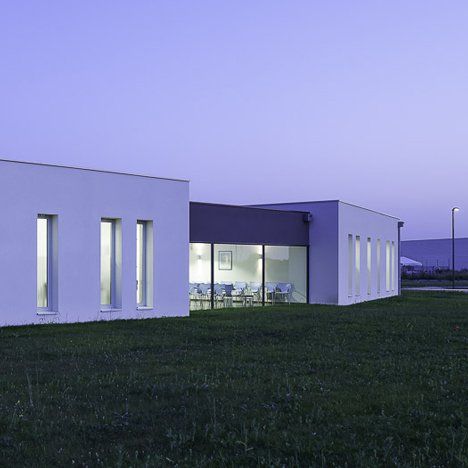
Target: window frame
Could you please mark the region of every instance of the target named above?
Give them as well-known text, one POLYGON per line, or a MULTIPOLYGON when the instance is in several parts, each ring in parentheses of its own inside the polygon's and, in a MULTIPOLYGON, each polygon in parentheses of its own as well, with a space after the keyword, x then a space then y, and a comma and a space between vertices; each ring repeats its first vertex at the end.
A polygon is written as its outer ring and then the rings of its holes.
POLYGON ((38 285, 36 276, 36 311, 37 315, 54 315, 58 313, 54 309, 54 283, 55 279, 54 264, 54 232, 53 225, 54 215, 39 213, 36 218, 36 275, 37 277, 38 259, 37 243, 38 229, 38 219, 46 219, 46 245, 47 251, 46 256, 47 268, 46 266, 47 276, 47 286, 46 290, 47 298, 47 306, 38 306, 37 299, 37 293, 38 285))
POLYGON ((52 245, 50 231, 51 233, 51 222, 50 215, 39 213, 36 218, 36 309, 38 314, 43 314, 51 311, 52 283, 51 285, 52 262, 50 257, 52 245), (39 254, 37 242, 39 233, 39 220, 43 218, 46 222, 46 267, 47 277, 46 281, 47 285, 46 292, 46 296, 47 306, 39 306, 38 303, 37 296, 39 285, 37 282, 37 275, 39 266, 38 261, 38 256, 39 254))

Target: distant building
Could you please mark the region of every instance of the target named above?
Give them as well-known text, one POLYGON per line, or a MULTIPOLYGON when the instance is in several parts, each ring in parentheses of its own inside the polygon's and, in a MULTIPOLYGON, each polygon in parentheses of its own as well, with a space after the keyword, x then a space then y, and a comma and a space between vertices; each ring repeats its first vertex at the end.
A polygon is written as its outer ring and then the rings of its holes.
MULTIPOLYGON (((421 262, 424 270, 445 269, 452 269, 452 241, 449 237, 448 239, 437 239, 419 240, 401 241, 401 255, 416 261, 421 262)), ((455 262, 455 266, 456 270, 468 269, 468 238, 459 238, 455 240, 455 251, 456 255, 455 262)))

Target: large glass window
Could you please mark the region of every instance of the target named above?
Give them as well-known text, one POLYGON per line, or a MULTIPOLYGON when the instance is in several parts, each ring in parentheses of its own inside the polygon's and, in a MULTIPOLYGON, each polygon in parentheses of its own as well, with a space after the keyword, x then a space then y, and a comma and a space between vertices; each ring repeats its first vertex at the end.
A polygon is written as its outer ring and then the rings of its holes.
POLYGON ((262 305, 262 245, 255 245, 214 244, 214 296, 215 306, 262 305))
POLYGON ((203 243, 190 243, 189 282, 190 280, 189 288, 190 306, 191 310, 198 309, 205 309, 211 307, 211 244, 203 243))
POLYGON ((307 247, 285 246, 265 246, 265 303, 288 302, 307 303, 307 247))
POLYGON ((391 288, 393 292, 395 290, 396 276, 396 254, 395 243, 396 242, 392 241, 391 246, 391 288))
POLYGON ((50 288, 49 273, 51 265, 51 226, 50 217, 41 215, 39 215, 37 219, 37 309, 48 309, 50 304, 50 288))
POLYGON ((249 306, 278 303, 307 302, 307 247, 297 246, 272 246, 229 244, 190 243, 190 279, 189 292, 191 309, 210 308, 212 300, 214 307, 226 307, 249 306))
POLYGON ((138 221, 136 228, 136 295, 137 305, 140 307, 152 307, 152 299, 153 257, 153 250, 152 221, 138 221))

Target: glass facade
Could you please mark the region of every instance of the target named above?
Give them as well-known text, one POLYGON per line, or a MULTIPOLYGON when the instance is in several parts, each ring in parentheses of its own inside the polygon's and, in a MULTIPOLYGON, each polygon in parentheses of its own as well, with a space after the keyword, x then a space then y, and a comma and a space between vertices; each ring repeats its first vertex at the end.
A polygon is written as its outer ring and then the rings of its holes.
POLYGON ((307 247, 297 246, 265 246, 265 299, 266 303, 288 302, 299 303, 307 303, 307 247))
POLYGON ((262 245, 214 244, 214 296, 215 306, 262 305, 262 272, 263 266, 262 245))
POLYGON ((49 218, 45 216, 39 216, 37 219, 37 307, 41 309, 47 309, 49 306, 49 274, 50 256, 49 239, 50 233, 49 218))
POLYGON ((191 309, 208 309, 212 305, 217 308, 225 307, 253 306, 283 302, 307 302, 307 247, 229 244, 190 243, 190 279, 189 292, 191 309))
POLYGON ((191 243, 189 256, 190 260, 189 277, 189 288, 190 306, 191 310, 211 308, 211 244, 203 243, 191 243))

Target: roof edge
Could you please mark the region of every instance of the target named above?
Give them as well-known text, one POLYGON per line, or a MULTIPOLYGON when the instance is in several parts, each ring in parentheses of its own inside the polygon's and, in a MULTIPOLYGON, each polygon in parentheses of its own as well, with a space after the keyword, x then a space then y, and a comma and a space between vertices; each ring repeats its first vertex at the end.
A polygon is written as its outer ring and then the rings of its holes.
POLYGON ((264 206, 270 206, 291 205, 307 204, 330 203, 341 203, 350 206, 358 208, 397 220, 401 220, 401 218, 371 209, 355 204, 337 199, 331 199, 327 200, 302 201, 290 202, 274 203, 268 204, 264 204, 254 205, 259 207, 264 206))
POLYGON ((208 202, 194 201, 190 201, 190 204, 207 205, 212 206, 216 206, 236 208, 259 209, 267 211, 281 212, 298 213, 307 214, 307 211, 291 210, 280 210, 272 208, 265 207, 258 205, 240 205, 228 204, 208 202))
POLYGON ((191 182, 187 179, 181 179, 165 177, 161 177, 142 174, 125 172, 114 171, 99 169, 55 164, 47 163, 43 163, 28 161, 13 160, 9 159, 0 158, 0 162, 19 164, 48 167, 67 169, 83 171, 104 173, 109 174, 130 176, 154 179, 188 183, 191 182))

